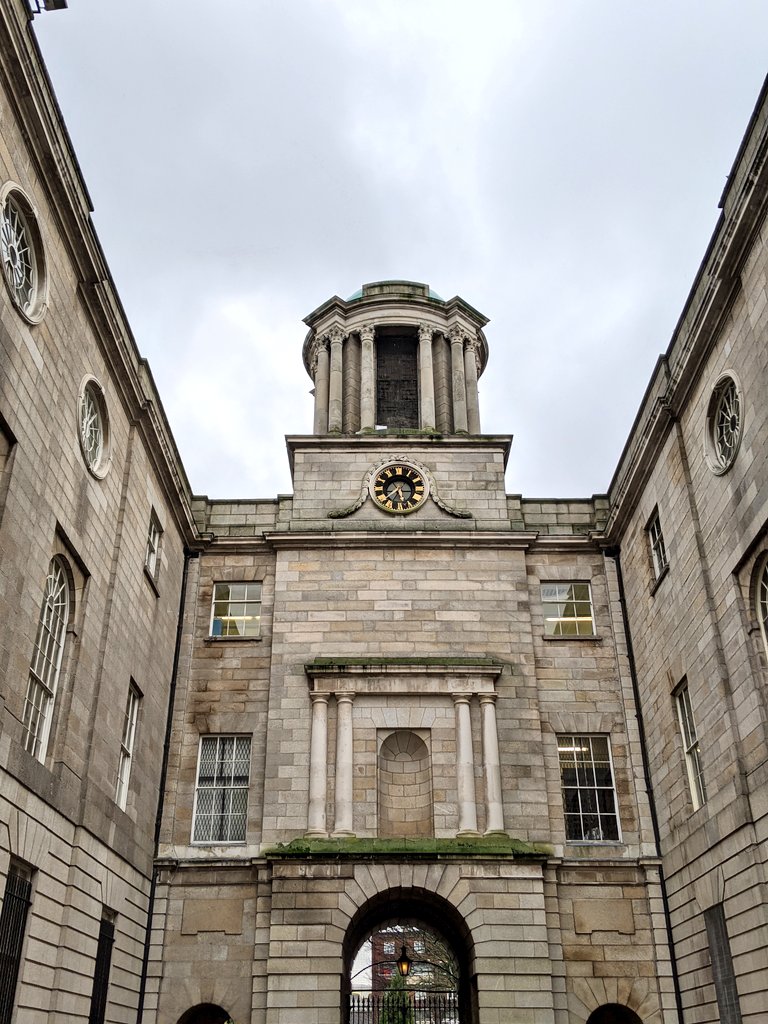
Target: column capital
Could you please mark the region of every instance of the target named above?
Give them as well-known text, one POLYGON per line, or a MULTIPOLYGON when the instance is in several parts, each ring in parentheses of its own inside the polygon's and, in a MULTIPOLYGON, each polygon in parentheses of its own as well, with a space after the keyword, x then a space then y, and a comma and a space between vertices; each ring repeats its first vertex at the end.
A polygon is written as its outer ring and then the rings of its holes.
POLYGON ((476 333, 474 334, 466 334, 466 347, 474 356, 477 375, 479 376, 482 368, 481 363, 481 345, 476 333))
POLYGON ((313 704, 317 703, 321 703, 328 704, 330 695, 326 693, 313 691, 310 694, 310 698, 313 704))
POLYGON ((334 695, 336 699, 337 703, 347 703, 352 704, 356 696, 356 691, 335 691, 334 695))
POLYGON ((328 339, 332 345, 336 344, 340 344, 348 337, 347 333, 338 325, 334 325, 331 329, 321 336, 321 340, 328 339))
POLYGON ((423 323, 418 325, 418 335, 420 343, 427 343, 431 342, 433 336, 436 332, 436 330, 433 326, 423 323))
POLYGON ((464 340, 467 336, 467 332, 465 328, 457 323, 455 323, 448 329, 447 336, 451 344, 461 343, 463 345, 464 340))
POLYGON ((375 325, 372 321, 361 326, 358 330, 358 332, 361 342, 371 342, 374 340, 375 330, 375 325))
POLYGON ((454 704, 469 704, 471 700, 472 695, 471 693, 457 692, 452 694, 452 697, 454 704))
POLYGON ((315 381, 320 353, 328 351, 328 342, 326 336, 322 337, 316 336, 312 341, 309 349, 308 358, 309 369, 313 379, 315 381))
POLYGON ((480 704, 495 704, 498 696, 495 692, 484 692, 478 694, 480 704))

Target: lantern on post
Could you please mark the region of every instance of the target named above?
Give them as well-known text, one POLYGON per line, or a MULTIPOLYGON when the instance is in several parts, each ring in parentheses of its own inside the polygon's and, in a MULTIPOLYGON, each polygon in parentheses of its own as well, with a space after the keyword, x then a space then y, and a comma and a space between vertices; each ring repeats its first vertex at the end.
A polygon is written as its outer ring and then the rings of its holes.
POLYGON ((409 975, 413 961, 408 956, 406 946, 403 944, 400 957, 396 961, 398 971, 401 977, 405 978, 409 975))

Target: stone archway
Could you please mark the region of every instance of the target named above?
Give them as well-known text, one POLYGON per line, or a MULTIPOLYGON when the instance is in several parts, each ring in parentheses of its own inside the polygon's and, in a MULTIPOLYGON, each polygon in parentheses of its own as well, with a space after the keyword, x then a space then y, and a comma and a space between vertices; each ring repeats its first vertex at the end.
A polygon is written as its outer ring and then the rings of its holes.
POLYGON ((342 1024, 350 1024, 353 965, 356 957, 364 943, 375 935, 388 935, 397 946, 410 944, 409 952, 418 962, 419 950, 413 948, 413 936, 421 933, 435 935, 444 945, 451 964, 454 1012, 451 1018, 458 1024, 476 1024, 477 1015, 472 983, 474 956, 473 944, 469 930, 461 915, 448 901, 427 890, 413 887, 389 889, 376 895, 359 908, 348 926, 343 945, 342 1024))
POLYGON ((643 1024, 643 1020, 633 1011, 622 1004, 605 1004, 594 1011, 588 1018, 587 1024, 643 1024))
POLYGON ((227 1024, 231 1019, 230 1014, 221 1007, 215 1004, 207 1003, 202 1003, 187 1010, 178 1020, 178 1024, 227 1024))

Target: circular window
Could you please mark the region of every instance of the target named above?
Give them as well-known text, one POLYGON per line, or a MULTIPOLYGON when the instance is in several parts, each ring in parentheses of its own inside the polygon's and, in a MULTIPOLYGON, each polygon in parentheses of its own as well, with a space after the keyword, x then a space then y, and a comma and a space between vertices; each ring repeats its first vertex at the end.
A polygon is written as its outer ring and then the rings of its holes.
POLYGON ((7 184, 0 195, 2 202, 0 213, 0 249, 4 279, 16 306, 29 322, 38 322, 44 313, 45 275, 42 243, 31 204, 17 188, 7 184))
POLYGON ((78 407, 78 421, 80 445, 85 462, 92 474, 100 478, 105 475, 109 465, 109 427, 103 390, 95 378, 90 377, 85 379, 80 391, 78 407))
POLYGON ((723 473, 732 465, 739 447, 742 427, 742 412, 740 391, 733 377, 725 376, 719 380, 713 391, 708 412, 708 445, 711 467, 717 473, 723 473))

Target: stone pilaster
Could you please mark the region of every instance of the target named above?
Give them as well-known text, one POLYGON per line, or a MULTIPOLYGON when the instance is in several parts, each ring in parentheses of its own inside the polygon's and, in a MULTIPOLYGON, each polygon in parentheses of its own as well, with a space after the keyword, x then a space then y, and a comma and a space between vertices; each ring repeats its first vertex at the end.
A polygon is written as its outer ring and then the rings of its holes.
POLYGON ((334 837, 354 836, 353 825, 353 732, 352 707, 355 696, 353 692, 337 692, 335 696, 337 705, 336 771, 334 837))
POLYGON ((360 425, 362 430, 374 429, 375 425, 376 404, 375 399, 375 374, 374 343, 375 325, 367 324, 358 330, 361 343, 361 392, 360 425))
POLYGON ((434 430, 436 425, 434 379, 432 352, 432 339, 434 331, 431 326, 423 324, 419 327, 420 410, 420 429, 434 430))
POLYGON ((327 837, 326 816, 327 786, 327 722, 328 694, 311 693, 312 711, 310 754, 309 804, 307 830, 307 837, 327 837))
POLYGON ((453 697, 456 719, 456 759, 458 802, 458 835, 478 835, 474 770, 474 761, 469 694, 455 693, 453 697))
POLYGON ((466 390, 464 358, 463 354, 465 331, 458 325, 454 325, 448 332, 451 350, 451 374, 453 409, 454 432, 467 432, 468 428, 466 390))
POLYGON ((327 336, 330 342, 330 371, 328 413, 328 431, 333 433, 342 431, 343 372, 342 367, 342 348, 346 335, 339 326, 334 326, 327 336))

